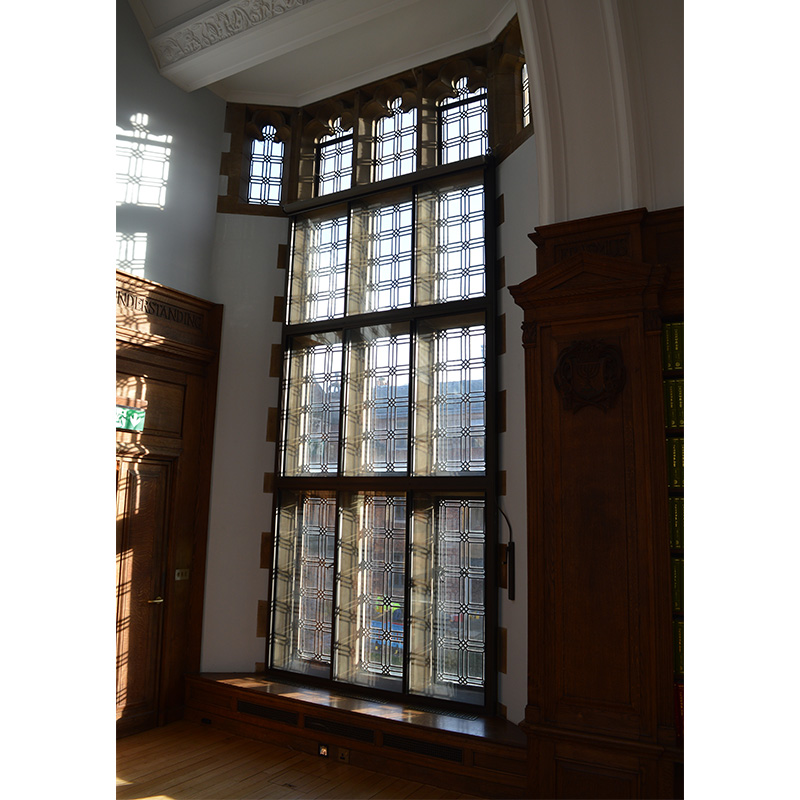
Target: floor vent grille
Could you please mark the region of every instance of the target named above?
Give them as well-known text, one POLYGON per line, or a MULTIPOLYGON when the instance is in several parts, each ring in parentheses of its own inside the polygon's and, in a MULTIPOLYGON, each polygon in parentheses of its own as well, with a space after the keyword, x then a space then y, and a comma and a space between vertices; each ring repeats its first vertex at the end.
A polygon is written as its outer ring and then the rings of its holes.
POLYGON ((315 717, 306 716, 304 722, 305 728, 313 730, 341 736, 359 741, 373 743, 375 738, 374 731, 356 726, 315 717))
POLYGON ((386 733, 383 737, 383 742, 384 746, 455 762, 459 763, 463 763, 463 751, 459 748, 425 742, 418 740, 386 733))
POLYGON ((265 706, 259 705, 245 701, 237 700, 237 711, 293 726, 297 727, 299 719, 299 715, 297 713, 265 706))

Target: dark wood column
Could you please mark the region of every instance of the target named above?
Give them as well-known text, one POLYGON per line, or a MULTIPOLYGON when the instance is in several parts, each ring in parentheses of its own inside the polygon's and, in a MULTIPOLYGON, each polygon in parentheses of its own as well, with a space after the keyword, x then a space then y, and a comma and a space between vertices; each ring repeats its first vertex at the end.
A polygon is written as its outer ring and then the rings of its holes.
POLYGON ((650 214, 642 209, 538 228, 531 237, 537 245, 537 274, 509 291, 524 310, 523 345, 525 349, 529 580, 528 701, 523 726, 529 741, 529 788, 534 798, 671 797, 675 795, 675 763, 682 761, 674 721, 669 536, 660 335, 664 318, 682 312, 682 210, 650 214))

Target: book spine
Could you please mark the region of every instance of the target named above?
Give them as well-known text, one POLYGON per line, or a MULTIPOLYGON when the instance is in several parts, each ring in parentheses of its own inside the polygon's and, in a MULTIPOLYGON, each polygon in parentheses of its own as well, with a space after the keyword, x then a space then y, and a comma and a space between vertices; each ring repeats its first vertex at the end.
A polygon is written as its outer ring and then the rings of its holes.
POLYGON ((662 354, 663 368, 666 370, 681 370, 684 368, 683 347, 683 323, 668 323, 664 326, 662 338, 662 354))
POLYGON ((683 488, 684 484, 684 439, 680 437, 666 439, 667 455, 667 476, 669 488, 683 488))
POLYGON ((683 502, 683 498, 670 497, 668 501, 669 502, 670 524, 670 547, 673 549, 683 549, 684 545, 683 526, 683 515, 684 511, 683 502))
POLYGON ((667 428, 681 428, 684 426, 683 409, 683 380, 664 380, 664 394, 665 424, 667 428))
POLYGON ((674 670, 676 675, 683 676, 684 672, 684 624, 683 620, 673 620, 673 642, 674 664, 674 670))
POLYGON ((682 740, 684 731, 684 683, 674 682, 674 689, 675 711, 675 723, 676 733, 678 740, 682 740))
POLYGON ((673 613, 683 614, 683 609, 684 567, 684 558, 675 556, 672 560, 672 587, 673 613))

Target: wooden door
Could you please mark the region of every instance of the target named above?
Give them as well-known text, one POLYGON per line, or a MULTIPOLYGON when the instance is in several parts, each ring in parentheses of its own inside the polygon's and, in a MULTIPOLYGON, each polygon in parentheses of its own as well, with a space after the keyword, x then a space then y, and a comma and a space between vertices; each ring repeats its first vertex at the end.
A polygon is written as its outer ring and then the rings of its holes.
POLYGON ((125 735, 157 725, 159 683, 165 598, 165 549, 167 535, 171 466, 169 461, 159 460, 120 458, 117 465, 117 585, 117 735, 125 735))

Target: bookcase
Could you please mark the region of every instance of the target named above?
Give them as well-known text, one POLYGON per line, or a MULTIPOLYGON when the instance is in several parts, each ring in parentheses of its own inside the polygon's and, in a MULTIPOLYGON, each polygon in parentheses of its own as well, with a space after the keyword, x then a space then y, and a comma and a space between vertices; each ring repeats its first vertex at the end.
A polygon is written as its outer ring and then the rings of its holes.
POLYGON ((675 700, 682 686, 683 444, 683 360, 676 360, 683 316, 683 209, 635 210, 538 227, 530 237, 536 245, 536 274, 509 290, 524 313, 522 340, 525 358, 528 532, 528 700, 522 728, 528 739, 528 795, 540 798, 682 797, 682 726, 675 700))
POLYGON ((684 320, 673 320, 664 323, 662 334, 662 367, 663 373, 665 436, 667 461, 667 487, 672 588, 671 592, 672 608, 675 710, 676 737, 679 742, 683 740, 684 612, 684 389, 684 320))

